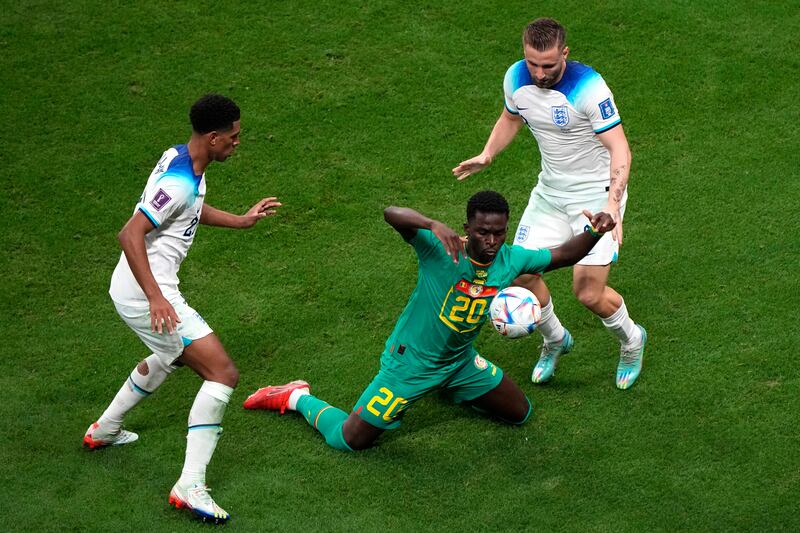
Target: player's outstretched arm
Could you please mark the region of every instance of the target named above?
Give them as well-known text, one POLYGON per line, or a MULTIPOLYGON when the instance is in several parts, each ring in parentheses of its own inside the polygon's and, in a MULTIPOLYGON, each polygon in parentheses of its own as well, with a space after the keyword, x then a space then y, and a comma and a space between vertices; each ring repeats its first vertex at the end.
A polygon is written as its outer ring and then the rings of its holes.
POLYGON ((180 320, 172 305, 164 297, 150 267, 145 244, 145 235, 154 229, 153 224, 141 211, 137 211, 128 221, 118 235, 118 239, 133 274, 149 301, 151 320, 151 330, 162 334, 165 327, 169 333, 173 334, 180 320))
POLYGON ((508 146, 517 134, 522 124, 522 118, 518 115, 514 115, 504 108, 493 129, 482 152, 477 156, 461 162, 458 166, 452 169, 453 174, 460 180, 464 180, 471 175, 475 174, 490 165, 494 158, 498 154, 508 146))
POLYGON ((463 249, 462 242, 459 236, 451 228, 440 222, 429 218, 414 210, 409 208, 391 206, 384 209, 384 217, 387 222, 407 240, 413 238, 418 229, 430 229, 434 234, 442 243, 447 253, 453 260, 456 264, 458 261, 458 255, 463 249))
POLYGON ((582 234, 575 236, 562 245, 558 247, 551 249, 551 262, 545 271, 549 271, 568 266, 572 266, 586 256, 605 233, 614 229, 616 223, 610 214, 603 212, 599 212, 594 215, 586 209, 582 211, 589 221, 590 225, 582 234))
POLYGON ((276 214, 276 208, 282 205, 275 197, 268 197, 261 200, 247 211, 244 215, 239 216, 225 211, 220 210, 205 203, 201 214, 200 223, 206 225, 239 229, 245 229, 253 226, 262 219, 268 216, 272 216, 276 214))

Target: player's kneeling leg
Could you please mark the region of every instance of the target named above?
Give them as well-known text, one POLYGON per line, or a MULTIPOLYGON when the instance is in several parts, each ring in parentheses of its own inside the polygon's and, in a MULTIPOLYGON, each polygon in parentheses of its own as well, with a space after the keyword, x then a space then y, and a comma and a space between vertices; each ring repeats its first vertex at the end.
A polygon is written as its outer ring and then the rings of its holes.
POLYGON ((532 412, 532 406, 528 398, 516 384, 504 375, 499 385, 489 392, 469 402, 474 409, 482 413, 493 416, 507 423, 515 425, 522 425, 529 419, 532 412))
POLYGON ((310 394, 307 394, 298 399, 296 408, 303 416, 310 425, 322 434, 327 444, 332 447, 344 451, 353 451, 360 448, 354 448, 349 445, 343 433, 343 426, 348 418, 348 416, 345 412, 310 394))

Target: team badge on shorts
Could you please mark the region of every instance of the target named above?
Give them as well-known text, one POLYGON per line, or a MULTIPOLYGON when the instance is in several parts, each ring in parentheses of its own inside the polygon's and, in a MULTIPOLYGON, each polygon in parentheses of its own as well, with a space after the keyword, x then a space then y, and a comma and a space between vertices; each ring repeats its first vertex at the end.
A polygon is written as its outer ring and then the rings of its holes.
POLYGON ((153 199, 150 203, 158 212, 171 200, 171 198, 163 189, 159 189, 153 199))
POLYGON ((521 243, 526 241, 528 237, 529 233, 529 226, 525 225, 520 225, 518 229, 517 233, 515 237, 515 242, 521 243))
POLYGON ((563 127, 568 124, 570 119, 567 106, 551 106, 553 123, 559 127, 563 127))
POLYGON ((599 105, 600 111, 601 111, 601 115, 603 119, 607 119, 611 117, 615 114, 615 110, 610 98, 605 99, 607 100, 602 101, 599 105))
POLYGON ((479 355, 476 355, 474 361, 474 366, 480 370, 485 370, 488 366, 488 362, 483 358, 479 355))

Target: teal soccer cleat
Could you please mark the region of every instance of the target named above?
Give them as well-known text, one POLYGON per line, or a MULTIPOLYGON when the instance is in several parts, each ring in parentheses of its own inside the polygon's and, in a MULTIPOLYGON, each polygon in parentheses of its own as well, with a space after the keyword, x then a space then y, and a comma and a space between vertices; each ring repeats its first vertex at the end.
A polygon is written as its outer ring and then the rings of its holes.
POLYGON ((563 338, 559 344, 543 344, 540 357, 532 372, 531 378, 532 382, 538 384, 547 382, 553 377, 559 357, 570 352, 574 344, 574 341, 569 331, 565 329, 563 338))
POLYGON ((616 388, 624 390, 631 388, 637 380, 642 368, 644 351, 647 340, 647 334, 645 330, 642 326, 637 324, 637 326, 640 330, 642 335, 642 342, 639 348, 631 349, 621 349, 619 362, 616 375, 616 388))

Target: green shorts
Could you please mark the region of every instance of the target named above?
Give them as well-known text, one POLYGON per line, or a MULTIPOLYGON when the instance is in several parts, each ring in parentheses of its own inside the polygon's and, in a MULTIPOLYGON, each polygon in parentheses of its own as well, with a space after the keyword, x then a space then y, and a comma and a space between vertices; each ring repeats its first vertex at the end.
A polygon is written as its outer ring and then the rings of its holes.
POLYGON ((381 429, 394 429, 399 427, 402 416, 416 401, 429 394, 438 390, 449 392, 456 403, 471 401, 489 392, 498 386, 504 374, 501 369, 475 352, 460 358, 453 362, 436 368, 416 364, 413 355, 407 352, 401 357, 385 353, 381 358, 381 369, 363 393, 355 405, 353 411, 370 424, 381 429))

